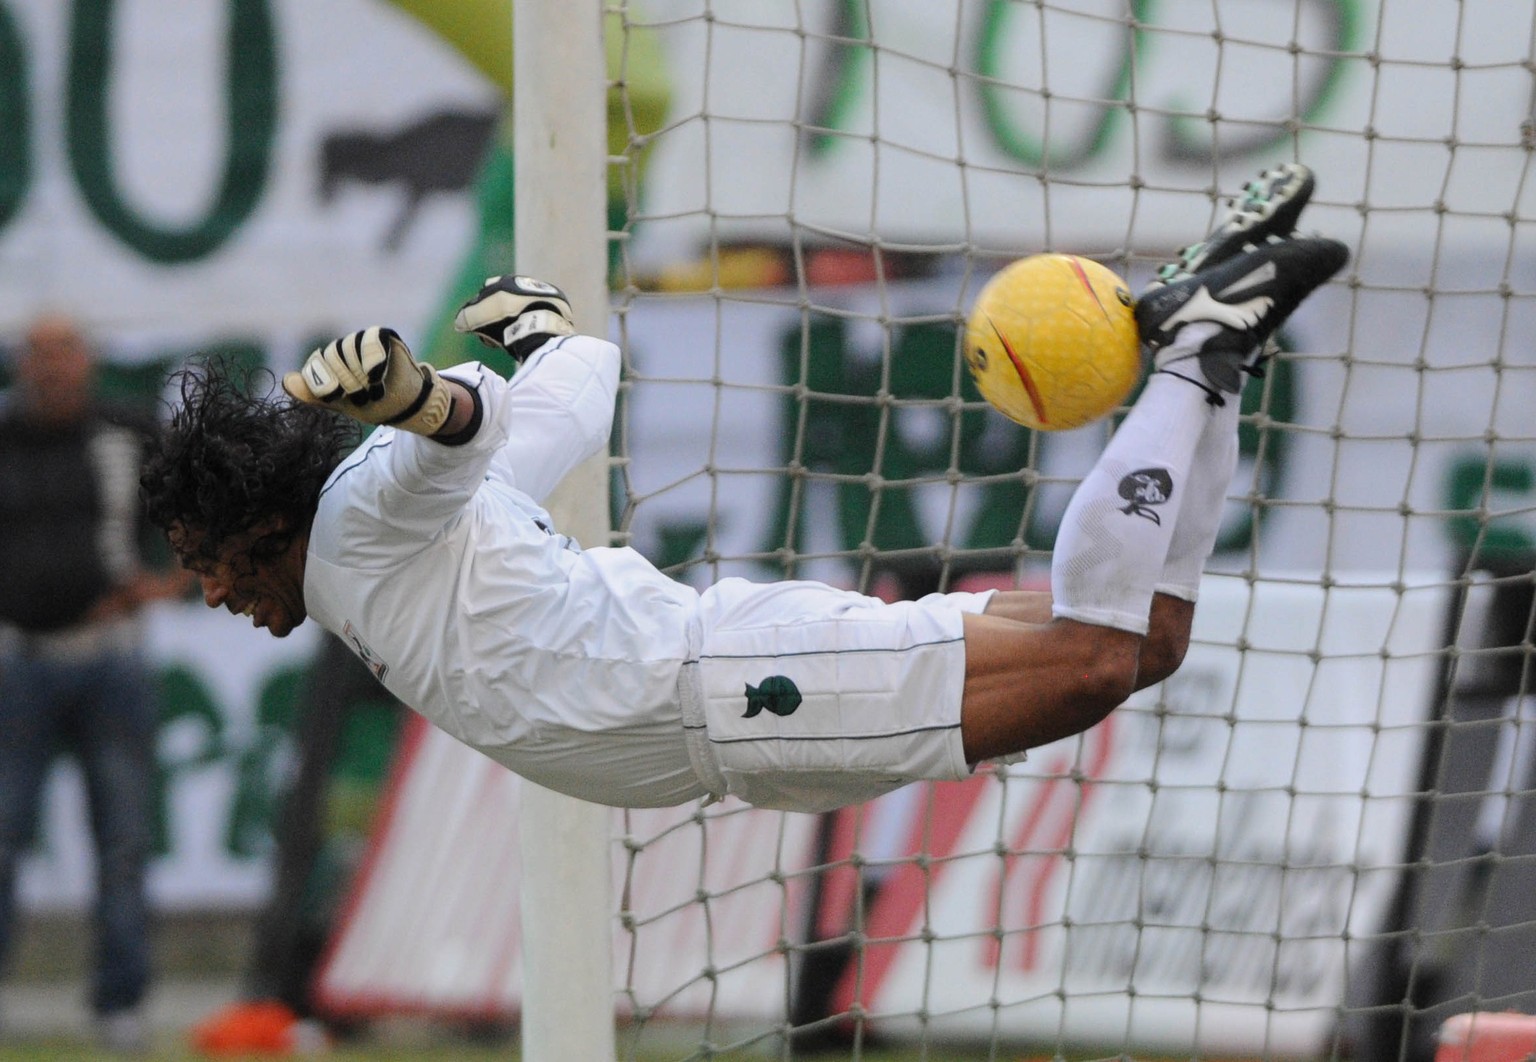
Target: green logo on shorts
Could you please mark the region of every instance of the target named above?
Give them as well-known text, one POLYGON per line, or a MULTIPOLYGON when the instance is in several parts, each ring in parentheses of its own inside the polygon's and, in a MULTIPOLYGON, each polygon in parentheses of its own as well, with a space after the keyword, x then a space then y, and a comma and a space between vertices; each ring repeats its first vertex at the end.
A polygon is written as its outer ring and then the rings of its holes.
POLYGON ((767 678, 758 686, 746 685, 747 710, 742 718, 753 718, 765 709, 778 716, 789 716, 802 704, 802 695, 793 681, 787 677, 775 675, 767 678))

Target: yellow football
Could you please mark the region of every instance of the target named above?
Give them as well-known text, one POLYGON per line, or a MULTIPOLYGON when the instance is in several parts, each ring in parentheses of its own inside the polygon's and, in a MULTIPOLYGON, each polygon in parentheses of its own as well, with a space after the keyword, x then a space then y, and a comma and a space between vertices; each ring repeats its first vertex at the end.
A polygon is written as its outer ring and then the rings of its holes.
POLYGON ((1117 273, 1098 263, 1078 256, 1051 253, 1031 256, 1011 263, 992 277, 979 294, 966 323, 965 354, 968 368, 982 395, 1005 416, 1029 428, 1045 431, 1070 430, 1105 416, 1123 403, 1140 377, 1142 361, 1131 293, 1117 273))

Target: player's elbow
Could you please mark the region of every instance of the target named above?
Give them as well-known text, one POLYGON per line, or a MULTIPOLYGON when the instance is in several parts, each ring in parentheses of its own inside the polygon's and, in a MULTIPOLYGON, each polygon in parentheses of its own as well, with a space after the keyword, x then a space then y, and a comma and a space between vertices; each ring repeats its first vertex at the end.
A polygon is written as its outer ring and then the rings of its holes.
POLYGON ((618 392, 621 380, 622 356, 618 347, 610 342, 592 337, 581 337, 586 340, 581 346, 582 355, 586 362, 589 374, 570 402, 571 412, 581 430, 587 435, 586 444, 591 454, 607 448, 615 413, 618 392))
POLYGON ((592 401, 593 410, 589 418, 592 436, 590 443, 593 453, 605 451, 608 447, 615 416, 618 391, 620 384, 620 357, 617 347, 605 343, 611 353, 611 360, 606 360, 597 373, 597 392, 592 401))
POLYGON ((590 460, 608 452, 610 448, 611 429, 604 428, 604 430, 592 433, 586 440, 582 450, 582 462, 590 460))
POLYGON ((622 372, 622 355, 618 346, 606 340, 589 336, 590 343, 585 345, 585 353, 593 370, 595 378, 608 394, 616 396, 622 372))

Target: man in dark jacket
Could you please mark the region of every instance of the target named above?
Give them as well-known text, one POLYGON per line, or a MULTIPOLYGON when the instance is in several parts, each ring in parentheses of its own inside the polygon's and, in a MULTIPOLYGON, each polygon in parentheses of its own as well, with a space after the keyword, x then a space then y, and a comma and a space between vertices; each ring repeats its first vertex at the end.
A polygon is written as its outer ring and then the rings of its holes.
POLYGON ((149 425, 95 402, 93 350, 71 321, 47 316, 31 326, 13 364, 13 386, 0 403, 0 735, 0 961, 11 943, 17 867, 34 837, 45 780, 55 752, 67 751, 79 762, 87 790, 90 824, 98 860, 95 971, 91 1002, 102 1044, 114 1049, 142 1049, 147 1038, 141 1007, 149 977, 145 872, 150 849, 156 706, 141 650, 140 607, 147 601, 179 592, 187 584, 181 576, 154 574, 142 562, 137 480, 149 425))

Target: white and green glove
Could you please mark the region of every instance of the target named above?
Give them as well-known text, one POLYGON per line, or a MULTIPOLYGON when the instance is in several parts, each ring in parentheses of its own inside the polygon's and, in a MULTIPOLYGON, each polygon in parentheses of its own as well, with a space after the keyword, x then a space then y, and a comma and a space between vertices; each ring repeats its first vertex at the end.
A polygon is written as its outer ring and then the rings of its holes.
POLYGON ((367 424, 392 426, 428 437, 436 433, 448 419, 452 404, 449 388, 432 366, 417 362, 398 334, 393 329, 374 327, 339 338, 310 354, 299 371, 285 374, 281 383, 285 391, 299 402, 328 408, 367 424))
POLYGON ((458 311, 454 323, 456 331, 476 335, 483 343, 503 350, 520 363, 551 338, 574 334, 573 314, 565 294, 556 286, 526 276, 508 275, 488 278, 481 290, 458 311))

